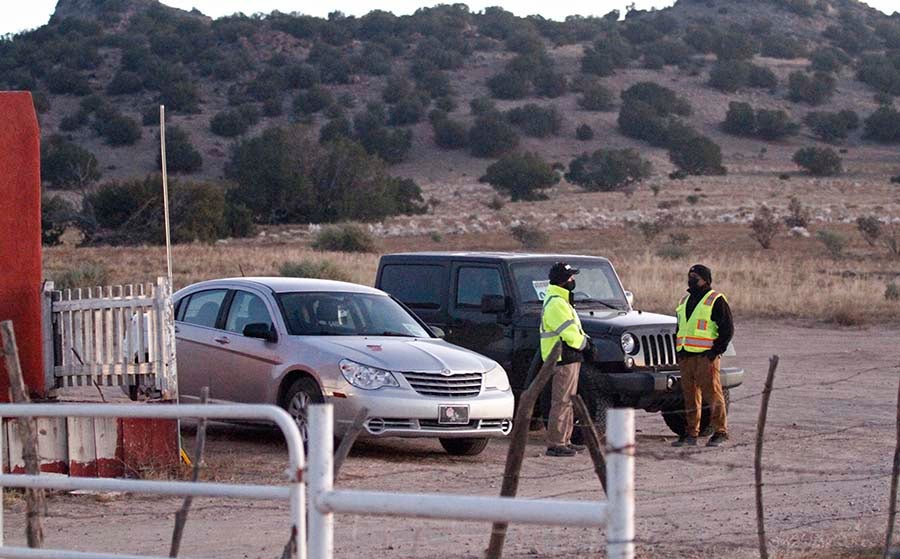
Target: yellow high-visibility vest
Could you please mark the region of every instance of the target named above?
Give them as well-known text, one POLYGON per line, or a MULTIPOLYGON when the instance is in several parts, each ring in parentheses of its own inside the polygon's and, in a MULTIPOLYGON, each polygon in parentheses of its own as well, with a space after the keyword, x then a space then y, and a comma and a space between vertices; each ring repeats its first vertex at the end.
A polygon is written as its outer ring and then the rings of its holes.
POLYGON ((711 290, 695 307, 690 317, 687 316, 686 309, 689 294, 683 297, 676 309, 678 324, 676 339, 676 350, 692 353, 702 353, 713 348, 713 341, 718 338, 718 326, 711 318, 714 303, 720 297, 726 300, 724 294, 711 290))
POLYGON ((542 359, 546 360, 558 340, 562 340, 567 345, 580 351, 584 349, 587 343, 587 338, 583 331, 580 320, 575 310, 569 303, 569 291, 559 286, 550 285, 547 289, 542 312, 540 332, 540 338, 542 359))

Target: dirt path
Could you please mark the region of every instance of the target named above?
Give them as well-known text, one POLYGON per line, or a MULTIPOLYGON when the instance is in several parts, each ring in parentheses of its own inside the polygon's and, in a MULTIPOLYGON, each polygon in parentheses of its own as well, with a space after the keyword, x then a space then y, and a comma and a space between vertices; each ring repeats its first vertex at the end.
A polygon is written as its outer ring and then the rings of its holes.
MULTIPOLYGON (((728 364, 743 366, 749 372, 745 385, 734 391, 729 423, 732 441, 725 449, 670 449, 671 436, 659 416, 638 412, 637 505, 638 554, 642 557, 757 557, 752 463, 756 420, 768 357, 776 352, 782 358, 772 399, 764 453, 766 518, 772 556, 801 557, 814 550, 848 549, 850 557, 881 544, 886 524, 888 485, 894 442, 895 399, 900 368, 899 329, 831 329, 759 323, 740 324, 736 342, 739 355, 728 364)), ((360 442, 345 465, 337 486, 382 490, 497 494, 507 445, 495 441, 481 457, 450 458, 433 441, 360 442)), ((166 555, 177 500, 131 496, 97 497, 63 495, 50 499, 46 531, 48 546, 166 555)), ((336 519, 336 557, 366 559, 480 557, 488 538, 488 525, 341 516, 336 519)), ((199 499, 189 520, 182 549, 184 556, 228 558, 279 558, 289 529, 285 505, 199 499)), ((220 425, 210 429, 209 475, 217 480, 261 483, 278 479, 286 458, 283 443, 272 432, 220 425)), ((601 496, 587 456, 572 459, 544 458, 541 434, 532 434, 519 495, 537 498, 589 499, 601 496)), ((506 557, 602 557, 604 533, 574 528, 511 527, 506 557)), ((7 543, 23 544, 22 501, 7 499, 5 526, 7 543)))

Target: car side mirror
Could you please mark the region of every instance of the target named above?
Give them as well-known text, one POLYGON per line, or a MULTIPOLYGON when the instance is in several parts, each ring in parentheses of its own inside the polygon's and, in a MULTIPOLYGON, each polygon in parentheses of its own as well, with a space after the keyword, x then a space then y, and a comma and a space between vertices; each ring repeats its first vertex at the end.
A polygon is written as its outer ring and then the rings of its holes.
POLYGON ((438 338, 443 339, 447 336, 445 332, 442 328, 435 326, 428 325, 433 335, 438 338))
POLYGON ((483 295, 481 303, 481 312, 485 314, 499 314, 505 312, 507 309, 507 301, 505 296, 501 295, 483 295))
POLYGON ((629 307, 633 308, 634 304, 634 296, 633 292, 629 291, 625 291, 625 296, 628 303, 629 307))
POLYGON ((274 343, 278 341, 278 336, 276 331, 274 325, 266 323, 250 323, 245 326, 242 333, 245 337, 261 339, 271 343, 274 343))

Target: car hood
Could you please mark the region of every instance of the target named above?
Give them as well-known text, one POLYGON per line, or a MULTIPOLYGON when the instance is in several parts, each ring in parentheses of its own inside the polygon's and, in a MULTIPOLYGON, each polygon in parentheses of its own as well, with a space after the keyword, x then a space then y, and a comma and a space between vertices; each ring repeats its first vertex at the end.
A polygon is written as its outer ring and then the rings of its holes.
POLYGON ((637 330, 654 327, 669 327, 673 329, 677 322, 675 317, 661 314, 634 311, 626 312, 607 310, 579 310, 578 313, 586 333, 618 333, 633 329, 637 330))
POLYGON ((395 337, 317 337, 303 340, 318 347, 321 351, 334 354, 337 360, 345 358, 367 365, 393 371, 440 371, 444 370, 474 372, 485 372, 496 366, 496 362, 479 354, 438 339, 405 338, 395 337))

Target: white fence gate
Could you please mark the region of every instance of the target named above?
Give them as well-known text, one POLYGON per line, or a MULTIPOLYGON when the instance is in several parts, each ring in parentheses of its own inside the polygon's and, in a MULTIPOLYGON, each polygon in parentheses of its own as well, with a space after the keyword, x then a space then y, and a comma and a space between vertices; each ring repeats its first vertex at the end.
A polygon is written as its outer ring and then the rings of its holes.
POLYGON ((78 386, 126 386, 154 390, 164 401, 177 398, 177 374, 171 288, 166 278, 158 278, 156 284, 125 285, 60 291, 54 290, 52 282, 45 283, 43 309, 45 381, 48 389, 78 386))

